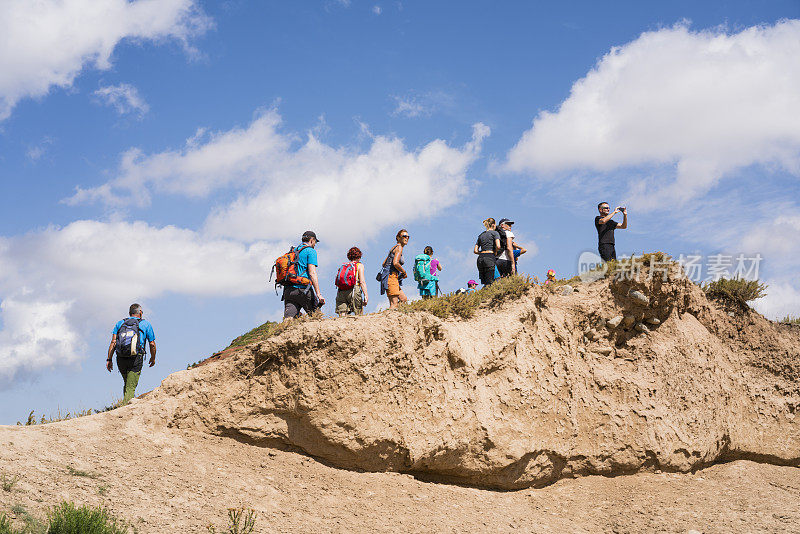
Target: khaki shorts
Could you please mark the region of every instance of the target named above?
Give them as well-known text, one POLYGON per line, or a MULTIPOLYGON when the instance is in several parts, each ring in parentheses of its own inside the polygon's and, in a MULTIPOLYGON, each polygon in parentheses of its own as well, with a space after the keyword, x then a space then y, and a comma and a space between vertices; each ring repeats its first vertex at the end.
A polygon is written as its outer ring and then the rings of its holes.
POLYGON ((346 315, 352 313, 359 315, 363 314, 363 294, 360 286, 357 286, 349 290, 338 290, 336 298, 336 313, 340 315, 346 315))
POLYGON ((393 273, 388 276, 387 285, 387 295, 390 297, 397 297, 401 294, 401 290, 399 282, 398 274, 393 273))

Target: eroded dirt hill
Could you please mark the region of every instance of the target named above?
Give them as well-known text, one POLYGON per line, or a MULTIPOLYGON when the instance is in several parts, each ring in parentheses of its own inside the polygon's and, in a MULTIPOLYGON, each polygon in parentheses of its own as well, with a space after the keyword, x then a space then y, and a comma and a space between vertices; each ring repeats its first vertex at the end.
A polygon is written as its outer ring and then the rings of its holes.
POLYGON ((106 508, 142 533, 207 532, 210 524, 223 528, 228 507, 251 507, 259 513, 255 532, 800 532, 800 426, 796 418, 800 395, 800 330, 775 324, 748 310, 725 310, 709 302, 699 288, 670 272, 670 278, 642 283, 603 280, 581 286, 571 295, 535 286, 520 298, 478 311, 471 320, 442 320, 426 313, 385 312, 368 316, 296 323, 276 337, 234 350, 199 367, 171 375, 152 393, 112 412, 36 427, 0 427, 0 473, 15 486, 0 492, 0 509, 20 528, 63 499, 106 508))
POLYGON ((372 471, 397 471, 436 481, 448 481, 489 488, 512 489, 546 485, 566 476, 630 474, 639 471, 689 472, 721 460, 752 459, 780 465, 800 466, 800 336, 797 329, 776 325, 750 310, 725 311, 709 302, 701 290, 672 269, 664 281, 658 276, 641 283, 622 279, 582 284, 570 295, 536 286, 521 298, 479 311, 469 320, 442 320, 426 313, 385 312, 362 317, 303 322, 270 339, 246 347, 225 359, 171 376, 146 400, 142 424, 165 422, 171 427, 235 438, 243 443, 302 451, 335 467, 372 471))

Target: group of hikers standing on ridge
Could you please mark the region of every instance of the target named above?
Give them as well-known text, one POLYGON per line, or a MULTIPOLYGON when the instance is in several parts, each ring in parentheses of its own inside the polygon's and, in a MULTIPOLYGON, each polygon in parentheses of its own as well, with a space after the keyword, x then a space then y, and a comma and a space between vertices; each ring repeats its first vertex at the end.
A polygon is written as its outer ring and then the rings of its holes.
MULTIPOLYGON (((273 269, 276 275, 276 285, 283 285, 284 320, 296 318, 304 311, 309 315, 326 303, 321 291, 317 272, 318 258, 315 246, 319 241, 315 232, 306 230, 301 237, 301 244, 278 258, 273 269)), ((110 373, 113 368, 113 354, 117 356, 117 367, 123 379, 123 404, 134 397, 148 345, 150 350, 149 367, 155 366, 156 348, 153 326, 144 319, 142 307, 138 304, 131 304, 128 318, 118 321, 112 330, 112 336, 107 355, 106 368, 110 373)), ((473 249, 480 282, 486 287, 501 277, 516 274, 518 258, 527 250, 514 241, 513 220, 505 218, 496 223, 492 217, 483 221, 485 230, 479 234, 473 249)), ((340 316, 352 314, 361 316, 369 298, 361 249, 354 246, 346 254, 347 261, 338 270, 334 281, 337 289, 335 312, 340 316)), ((380 293, 388 296, 390 310, 409 300, 402 289, 403 280, 408 278, 403 253, 411 237, 405 228, 396 233, 396 244, 391 247, 376 277, 380 285, 380 293)), ((608 202, 602 202, 598 204, 599 214, 594 221, 598 236, 598 251, 603 261, 616 259, 614 229, 627 229, 627 209, 619 206, 612 213, 608 202), (620 211, 623 215, 623 223, 618 223, 611 218, 620 211)), ((427 245, 423 252, 415 257, 413 275, 422 298, 431 298, 439 294, 439 273, 444 270, 441 262, 433 257, 434 249, 427 245)), ((469 280, 466 288, 457 292, 470 293, 477 290, 477 281, 469 280)), ((555 272, 550 268, 545 283, 555 281, 555 272)))
MULTIPOLYGON (((315 232, 307 230, 302 236, 300 245, 292 248, 275 262, 276 285, 283 285, 284 320, 296 318, 304 311, 309 315, 326 303, 321 293, 317 274, 318 260, 315 246, 319 241, 315 232)), ((515 222, 507 217, 499 220, 488 218, 483 221, 485 230, 479 234, 473 249, 480 282, 485 288, 498 278, 516 274, 519 257, 526 252, 525 248, 516 242, 512 228, 515 222)), ((347 251, 347 262, 340 266, 334 279, 337 290, 335 312, 340 316, 353 314, 361 315, 369 299, 361 250, 354 246, 347 251)), ((411 238, 407 229, 400 229, 395 236, 396 242, 389 250, 376 277, 382 295, 387 295, 390 310, 409 300, 401 286, 409 274, 405 267, 404 252, 411 238)), ((599 216, 595 217, 595 225, 598 235, 598 251, 603 261, 616 259, 614 229, 627 229, 627 209, 620 206, 611 212, 608 202, 601 202, 598 206, 599 216), (618 212, 623 212, 623 223, 618 223, 611 218, 618 212)), ((414 259, 413 276, 422 299, 431 298, 439 294, 439 273, 444 270, 440 261, 433 256, 434 250, 429 244, 414 259)), ((476 280, 469 280, 467 289, 457 290, 468 293, 477 290, 476 280)), ((547 279, 554 278, 555 273, 550 269, 547 279)))

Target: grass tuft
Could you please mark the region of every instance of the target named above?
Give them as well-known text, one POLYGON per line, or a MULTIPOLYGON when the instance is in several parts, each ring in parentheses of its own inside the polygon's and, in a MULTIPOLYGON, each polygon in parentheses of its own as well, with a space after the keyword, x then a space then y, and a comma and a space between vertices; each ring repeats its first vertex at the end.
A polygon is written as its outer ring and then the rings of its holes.
POLYGON ((80 470, 68 465, 67 468, 68 473, 73 476, 84 477, 92 479, 100 478, 98 474, 86 471, 80 470))
POLYGON ((19 480, 19 476, 8 477, 4 474, 0 476, 0 483, 2 486, 3 491, 7 492, 11 492, 19 480))
POLYGON ((747 280, 736 277, 732 279, 722 278, 718 280, 706 283, 701 286, 707 297, 719 301, 737 304, 746 308, 749 301, 764 297, 766 294, 767 285, 761 283, 757 280, 747 280))
POLYGON ((265 340, 271 337, 278 335, 287 329, 295 325, 306 322, 319 319, 323 317, 323 313, 319 310, 310 316, 304 314, 297 318, 279 323, 269 321, 234 339, 228 347, 239 347, 265 340))
POLYGON ((126 534, 128 530, 127 526, 110 515, 104 507, 91 508, 84 506, 77 508, 72 502, 63 502, 60 506, 54 508, 48 515, 49 523, 48 534, 126 534))
POLYGON ((800 316, 798 316, 786 315, 780 322, 782 323, 796 325, 800 325, 800 316))
POLYGON ((5 513, 0 513, 0 534, 13 534, 12 526, 11 522, 8 518, 5 513))
MULTIPOLYGON (((251 534, 253 531, 257 514, 254 510, 242 508, 230 508, 228 511, 228 517, 229 521, 228 526, 224 532, 226 534, 251 534)), ((208 530, 211 534, 216 534, 217 530, 213 525, 209 525, 208 530)))
POLYGON ((419 300, 400 305, 399 310, 404 313, 410 313, 420 311, 424 311, 441 318, 457 317, 463 319, 469 319, 474 315, 477 309, 484 305, 495 306, 508 299, 519 298, 535 285, 533 279, 527 276, 515 275, 498 279, 491 285, 467 294, 459 294, 451 293, 438 297, 419 300))
POLYGON ((56 414, 49 417, 43 415, 38 419, 38 422, 33 409, 29 414, 25 424, 17 420, 17 426, 30 426, 40 424, 45 424, 57 422, 85 416, 100 412, 92 409, 81 410, 79 411, 62 413, 58 407, 56 414))

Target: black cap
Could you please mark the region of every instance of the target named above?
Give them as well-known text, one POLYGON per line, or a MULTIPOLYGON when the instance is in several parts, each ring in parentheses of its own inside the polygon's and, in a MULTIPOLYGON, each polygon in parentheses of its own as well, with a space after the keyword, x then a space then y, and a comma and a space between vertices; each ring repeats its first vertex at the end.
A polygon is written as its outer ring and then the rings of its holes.
POLYGON ((302 240, 303 242, 307 242, 310 238, 314 238, 317 242, 321 241, 317 238, 317 236, 314 231, 309 230, 309 231, 304 232, 302 236, 302 240))
POLYGON ((503 218, 496 224, 499 226, 503 224, 507 224, 510 226, 514 224, 514 221, 510 219, 504 218, 503 218))

